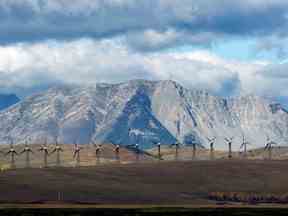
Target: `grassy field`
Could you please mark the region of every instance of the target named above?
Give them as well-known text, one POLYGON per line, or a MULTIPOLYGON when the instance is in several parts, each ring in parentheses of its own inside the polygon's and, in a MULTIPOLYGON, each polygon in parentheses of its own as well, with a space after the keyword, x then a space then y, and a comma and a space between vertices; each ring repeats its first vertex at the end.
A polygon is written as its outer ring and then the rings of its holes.
POLYGON ((215 192, 263 193, 281 195, 288 192, 288 173, 287 171, 288 161, 269 161, 220 160, 216 161, 168 162, 150 162, 135 164, 113 164, 76 168, 21 169, 15 170, 8 170, 0 173, 0 202, 5 203, 46 203, 103 204, 120 205, 124 204, 133 205, 141 204, 172 205, 204 205, 217 204, 216 201, 208 199, 208 193, 215 192))
POLYGON ((240 195, 247 194, 258 194, 280 196, 288 193, 288 175, 287 171, 288 161, 282 160, 269 161, 259 160, 227 160, 205 161, 183 161, 173 162, 149 160, 144 160, 140 163, 117 164, 113 163, 103 163, 97 166, 90 166, 78 168, 69 167, 40 169, 41 168, 8 170, 0 172, 0 215, 26 216, 53 215, 79 216, 86 215, 164 215, 195 215, 199 216, 216 215, 222 216, 229 215, 253 215, 257 216, 274 215, 288 215, 288 204, 273 203, 262 203, 254 204, 242 202, 220 201, 210 199, 209 194, 214 193, 221 193, 228 194, 232 192, 240 195))

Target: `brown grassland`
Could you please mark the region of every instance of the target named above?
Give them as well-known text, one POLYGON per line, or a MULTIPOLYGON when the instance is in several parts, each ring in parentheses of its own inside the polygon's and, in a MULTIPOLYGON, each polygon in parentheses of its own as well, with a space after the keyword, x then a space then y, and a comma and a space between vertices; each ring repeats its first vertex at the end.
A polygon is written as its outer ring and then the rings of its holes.
POLYGON ((265 161, 255 160, 251 161, 239 160, 218 160, 214 161, 149 162, 126 164, 107 164, 77 168, 68 168, 70 167, 39 169, 41 168, 27 169, 7 170, 0 173, 0 203, 54 203, 93 204, 103 205, 107 204, 118 205, 124 204, 129 205, 145 204, 150 205, 207 205, 220 204, 224 201, 228 203, 234 201, 224 199, 220 200, 210 199, 211 193, 224 193, 255 194, 282 196, 288 192, 288 175, 287 171, 288 161, 283 160, 275 161, 265 161))
MULTIPOLYGON (((138 163, 134 152, 122 147, 120 153, 120 161, 116 160, 112 145, 103 146, 100 163, 96 160, 94 147, 86 144, 81 152, 81 167, 75 167, 75 160, 73 160, 73 145, 62 145, 61 162, 62 167, 55 167, 56 155, 52 155, 48 159, 49 168, 40 168, 43 164, 43 157, 38 150, 41 145, 33 145, 32 148, 34 152, 31 156, 31 164, 33 168, 24 168, 26 155, 16 156, 16 170, 9 170, 9 156, 0 156, 0 165, 3 169, 0 173, 0 210, 15 208, 38 209, 92 209, 124 209, 123 214, 129 209, 143 209, 147 211, 157 208, 157 212, 160 208, 165 212, 172 207, 171 214, 187 209, 210 209, 229 208, 236 209, 240 208, 283 209, 288 208, 288 171, 287 148, 274 149, 273 154, 274 160, 265 160, 267 153, 260 149, 248 152, 248 160, 243 158, 237 153, 233 153, 233 160, 228 160, 226 152, 215 152, 215 160, 209 160, 209 150, 198 150, 196 160, 191 160, 192 148, 179 148, 179 161, 175 161, 175 149, 166 147, 162 149, 162 160, 158 162, 156 149, 150 150, 148 154, 142 154, 138 163)), ((18 153, 23 149, 23 145, 18 145, 14 147, 18 153)), ((54 145, 49 145, 49 151, 53 150, 54 145)), ((4 146, 3 151, 7 152, 9 148, 4 146)), ((15 215, 15 211, 12 211, 11 215, 15 215)), ((258 215, 265 215, 260 211, 258 215)), ((223 211, 218 214, 223 216, 223 211)))

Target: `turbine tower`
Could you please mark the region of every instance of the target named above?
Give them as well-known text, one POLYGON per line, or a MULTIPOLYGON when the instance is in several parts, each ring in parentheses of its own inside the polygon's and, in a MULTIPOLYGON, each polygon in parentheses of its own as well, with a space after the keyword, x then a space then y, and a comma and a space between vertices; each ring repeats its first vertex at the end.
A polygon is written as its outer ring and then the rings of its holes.
POLYGON ((136 154, 136 161, 139 162, 140 160, 140 148, 138 143, 135 144, 136 154))
POLYGON ((7 156, 8 155, 12 156, 10 158, 10 168, 12 169, 16 169, 15 160, 15 155, 19 155, 18 154, 14 148, 13 145, 13 141, 10 137, 10 147, 9 151, 5 154, 7 156))
POLYGON ((100 143, 99 145, 95 144, 94 145, 96 148, 95 152, 96 160, 96 164, 100 164, 101 160, 100 161, 101 157, 101 150, 102 146, 100 143))
POLYGON ((277 143, 275 143, 275 142, 271 140, 269 136, 267 136, 267 140, 264 150, 266 151, 267 149, 268 153, 268 159, 271 160, 272 160, 272 152, 273 146, 277 145, 277 143))
POLYGON ((240 148, 240 150, 243 149, 243 156, 246 160, 247 156, 247 147, 250 143, 246 140, 244 133, 242 136, 242 142, 240 148))
POLYGON ((58 143, 58 138, 56 138, 55 142, 56 144, 54 148, 50 154, 51 155, 55 153, 56 151, 56 166, 59 167, 61 166, 61 162, 60 153, 64 151, 63 150, 59 144, 58 143))
POLYGON ((231 138, 225 138, 226 141, 228 145, 228 158, 231 159, 232 159, 232 144, 234 137, 229 137, 231 138))
POLYGON ((120 162, 120 145, 117 144, 114 149, 115 155, 115 157, 116 161, 120 162))
POLYGON ((46 138, 44 144, 40 147, 39 151, 43 153, 43 160, 44 168, 47 168, 48 166, 48 159, 49 153, 47 145, 47 140, 46 138))
POLYGON ((159 142, 157 143, 158 155, 158 160, 161 160, 162 159, 161 152, 161 143, 159 142))
POLYGON ((208 142, 210 147, 210 160, 214 160, 215 159, 214 152, 214 146, 216 139, 216 137, 210 138, 207 137, 208 142))
POLYGON ((82 148, 76 143, 78 142, 75 142, 75 144, 73 154, 73 159, 75 160, 76 158, 76 167, 79 167, 80 165, 80 152, 82 148))
POLYGON ((192 146, 193 150, 192 151, 192 160, 196 160, 196 156, 197 152, 196 153, 197 149, 197 143, 194 141, 193 140, 192 146))
POLYGON ((157 157, 159 161, 162 159, 161 154, 161 143, 156 141, 152 141, 153 145, 156 146, 157 146, 157 157))
POLYGON ((134 151, 135 153, 135 159, 137 163, 139 162, 140 158, 140 152, 141 154, 140 148, 138 143, 134 144, 126 145, 126 149, 127 148, 134 151))
POLYGON ((139 162, 140 158, 140 152, 141 154, 139 143, 141 142, 140 135, 140 134, 132 130, 132 128, 129 128, 128 130, 129 138, 131 134, 134 134, 135 138, 135 142, 137 143, 129 145, 127 146, 130 147, 131 147, 135 149, 136 153, 136 162, 139 162))
POLYGON ((178 151, 180 147, 180 144, 178 140, 173 144, 170 146, 175 146, 175 159, 174 157, 175 161, 177 161, 179 160, 179 152, 178 151))
POLYGON ((33 152, 31 148, 29 146, 27 142, 28 141, 25 141, 25 145, 24 149, 20 152, 21 155, 25 153, 25 166, 26 168, 30 168, 31 166, 30 160, 30 156, 31 152, 33 155, 33 152))

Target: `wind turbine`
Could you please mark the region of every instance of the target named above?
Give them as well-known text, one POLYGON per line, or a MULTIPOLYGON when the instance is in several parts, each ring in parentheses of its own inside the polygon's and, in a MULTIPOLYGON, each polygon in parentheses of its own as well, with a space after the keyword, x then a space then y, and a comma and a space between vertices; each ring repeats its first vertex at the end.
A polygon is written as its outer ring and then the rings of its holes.
POLYGON ((156 145, 157 147, 157 157, 159 161, 162 159, 161 154, 161 143, 156 141, 152 141, 153 145, 156 145))
POLYGON ((120 145, 118 144, 114 144, 114 142, 113 141, 109 139, 109 143, 114 146, 114 147, 113 151, 115 155, 115 159, 119 164, 120 162, 120 145))
POLYGON ((278 144, 273 141, 272 142, 269 136, 267 136, 267 140, 264 150, 268 150, 268 159, 271 160, 272 158, 272 152, 273 146, 277 145, 278 144))
POLYGON ((229 137, 231 138, 225 138, 226 141, 228 145, 228 158, 231 159, 232 159, 232 144, 234 137, 229 137))
POLYGON ((96 148, 95 153, 96 159, 96 163, 99 164, 100 164, 101 160, 100 162, 101 152, 102 145, 100 144, 98 145, 94 143, 94 145, 96 148))
POLYGON ((207 137, 208 142, 210 147, 210 160, 214 160, 215 156, 214 158, 214 146, 216 139, 216 137, 211 138, 207 137))
POLYGON ((192 160, 196 160, 197 149, 197 145, 196 141, 193 141, 192 144, 192 149, 193 147, 192 154, 192 160))
MULTIPOLYGON (((176 130, 177 128, 176 137, 176 141, 173 145, 172 143, 172 146, 175 145, 175 161, 178 161, 179 159, 179 155, 178 151, 180 147, 179 137, 180 137, 181 124, 179 123, 182 123, 178 120, 176 123, 176 130)), ((179 115, 178 113, 178 117, 179 119, 179 115)))
POLYGON ((135 156, 136 162, 139 162, 140 158, 140 155, 141 151, 138 143, 134 144, 127 145, 125 146, 129 149, 131 149, 136 153, 135 156))
POLYGON ((9 137, 10 141, 10 147, 9 151, 5 154, 6 156, 10 154, 11 158, 10 156, 10 168, 12 169, 16 169, 15 160, 15 155, 19 155, 18 154, 14 148, 13 145, 13 140, 10 138, 9 137))
POLYGON ((62 166, 61 165, 60 153, 64 151, 63 150, 59 144, 58 143, 58 139, 57 136, 55 142, 56 144, 54 148, 50 154, 48 155, 51 155, 55 153, 56 151, 56 166, 58 167, 62 166))
POLYGON ((25 164, 26 162, 26 168, 30 168, 31 167, 30 160, 30 156, 31 152, 33 155, 33 152, 31 148, 29 146, 27 142, 28 141, 25 141, 25 145, 24 149, 20 152, 21 155, 25 153, 26 157, 25 164))
POLYGON ((179 159, 179 152, 178 151, 180 147, 180 144, 178 140, 174 143, 170 145, 173 146, 175 146, 175 161, 178 161, 179 159))
POLYGON ((115 155, 115 157, 116 161, 120 162, 120 145, 118 144, 114 146, 116 147, 114 149, 115 155))
POLYGON ((38 151, 42 152, 43 154, 43 158, 44 168, 47 168, 48 166, 48 159, 49 153, 47 145, 47 139, 45 139, 45 141, 43 145, 42 145, 38 151))
POLYGON ((138 143, 135 144, 136 154, 136 161, 139 162, 140 158, 140 148, 138 143))
POLYGON ((135 149, 136 153, 136 161, 139 162, 140 158, 140 153, 141 153, 139 144, 137 143, 140 143, 139 133, 137 134, 138 133, 134 131, 133 132, 131 127, 130 129, 129 127, 128 132, 130 138, 130 134, 133 133, 136 138, 135 137, 136 142, 135 144, 129 145, 127 146, 130 147, 131 147, 135 149))
POLYGON ((76 167, 79 167, 80 165, 80 152, 82 148, 76 143, 78 142, 75 142, 75 144, 73 154, 73 159, 77 158, 76 159, 76 167))
POLYGON ((240 147, 240 150, 243 149, 243 157, 246 158, 247 158, 247 145, 251 144, 245 139, 245 135, 243 133, 242 138, 242 143, 240 147))
POLYGON ((161 143, 159 142, 157 143, 158 155, 158 160, 161 160, 162 159, 161 152, 161 143))

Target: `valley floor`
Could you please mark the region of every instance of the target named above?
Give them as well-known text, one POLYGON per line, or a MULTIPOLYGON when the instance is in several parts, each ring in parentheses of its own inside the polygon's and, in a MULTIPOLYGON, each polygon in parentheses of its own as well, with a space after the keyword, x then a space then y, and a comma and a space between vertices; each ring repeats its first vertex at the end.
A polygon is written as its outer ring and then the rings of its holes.
POLYGON ((29 169, 7 170, 0 173, 0 202, 3 206, 6 203, 46 204, 63 204, 122 205, 190 205, 196 206, 207 205, 226 205, 239 206, 240 203, 234 203, 227 200, 217 201, 209 197, 211 193, 260 194, 264 196, 271 194, 279 197, 288 194, 288 174, 287 169, 288 165, 288 161, 236 160, 218 160, 214 161, 161 162, 152 162, 128 164, 110 164, 95 166, 76 168, 65 168, 29 169))

